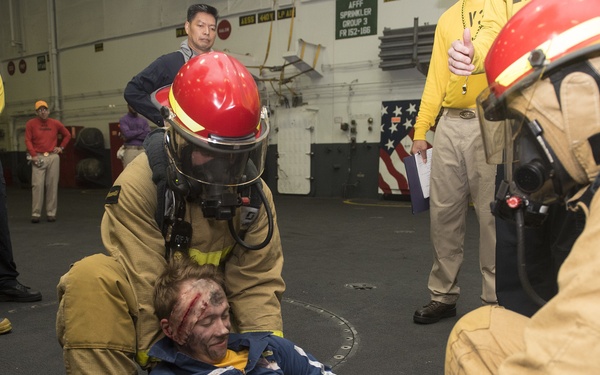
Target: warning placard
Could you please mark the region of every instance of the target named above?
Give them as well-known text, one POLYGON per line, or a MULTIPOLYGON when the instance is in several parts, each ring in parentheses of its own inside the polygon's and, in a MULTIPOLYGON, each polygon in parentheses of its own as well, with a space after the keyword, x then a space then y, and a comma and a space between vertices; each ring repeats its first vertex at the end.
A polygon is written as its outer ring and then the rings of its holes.
POLYGON ((343 39, 377 34, 377 0, 336 0, 336 39, 343 39))

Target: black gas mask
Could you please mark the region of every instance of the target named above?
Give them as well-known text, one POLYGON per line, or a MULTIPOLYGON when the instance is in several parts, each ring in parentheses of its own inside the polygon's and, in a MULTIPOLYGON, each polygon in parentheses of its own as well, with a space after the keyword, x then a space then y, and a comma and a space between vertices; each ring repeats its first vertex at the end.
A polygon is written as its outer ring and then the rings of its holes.
POLYGON ((173 124, 165 133, 165 145, 169 161, 167 176, 169 187, 173 191, 177 205, 175 212, 178 216, 171 221, 175 224, 174 231, 183 228, 182 232, 187 233, 191 240, 191 226, 183 221, 186 202, 192 202, 200 205, 205 218, 228 221, 229 229, 236 242, 251 250, 261 249, 270 241, 273 231, 273 220, 270 207, 262 190, 262 184, 259 173, 263 170, 267 144, 266 137, 259 142, 251 135, 246 138, 231 139, 212 137, 206 142, 194 142, 193 136, 177 130, 177 126, 173 124), (244 242, 244 235, 257 216, 261 206, 265 207, 269 222, 268 234, 261 244, 248 244, 244 242), (240 232, 235 230, 233 220, 239 207, 241 209, 240 232))
POLYGON ((510 129, 519 129, 510 137, 513 141, 505 150, 504 177, 498 189, 495 202, 492 203, 492 212, 497 216, 505 220, 515 221, 515 210, 519 209, 523 211, 525 226, 540 226, 545 220, 548 213, 548 206, 558 200, 560 196, 559 185, 554 183, 554 178, 558 175, 556 159, 551 149, 544 140, 541 127, 538 123, 519 116, 518 118, 513 119, 518 126, 510 129))
POLYGON ((239 193, 240 187, 250 184, 258 180, 260 176, 259 169, 263 168, 266 149, 266 141, 256 143, 252 135, 242 139, 238 138, 234 140, 219 138, 213 136, 205 142, 198 142, 194 136, 178 130, 174 124, 165 133, 165 144, 170 161, 169 174, 169 182, 174 191, 184 196, 189 201, 194 201, 201 204, 205 217, 227 220, 234 216, 236 208, 241 206, 244 202, 239 193))
POLYGON ((187 145, 181 152, 181 170, 187 173, 179 173, 181 178, 185 179, 187 189, 182 193, 190 201, 194 201, 200 204, 205 218, 215 218, 219 220, 229 220, 234 216, 237 208, 241 206, 244 202, 239 192, 239 186, 243 185, 249 181, 254 181, 259 176, 252 162, 248 160, 248 155, 244 153, 234 154, 211 153, 187 145))

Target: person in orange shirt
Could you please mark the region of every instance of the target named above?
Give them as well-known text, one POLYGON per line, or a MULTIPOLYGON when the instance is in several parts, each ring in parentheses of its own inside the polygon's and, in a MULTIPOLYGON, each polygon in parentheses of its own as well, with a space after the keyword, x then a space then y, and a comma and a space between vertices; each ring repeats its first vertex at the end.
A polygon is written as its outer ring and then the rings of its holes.
POLYGON ((39 223, 45 197, 47 221, 52 222, 56 221, 58 186, 60 171, 60 155, 71 139, 71 134, 60 121, 49 118, 49 107, 45 101, 40 100, 35 103, 35 109, 37 116, 26 123, 25 142, 32 165, 32 223, 39 223), (58 146, 58 134, 63 135, 60 145, 58 146))

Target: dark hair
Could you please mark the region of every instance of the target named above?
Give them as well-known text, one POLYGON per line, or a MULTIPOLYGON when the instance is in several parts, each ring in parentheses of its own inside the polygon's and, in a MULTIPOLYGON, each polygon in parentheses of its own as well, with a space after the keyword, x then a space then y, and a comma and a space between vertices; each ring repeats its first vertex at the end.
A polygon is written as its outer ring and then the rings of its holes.
MULTIPOLYGON (((224 292, 225 288, 224 277, 220 270, 215 266, 211 264, 200 265, 188 256, 182 256, 178 258, 174 256, 167 265, 164 271, 157 279, 154 287, 153 302, 155 314, 159 319, 168 318, 179 297, 179 289, 182 283, 188 280, 199 280, 204 279, 216 283, 224 292)), ((223 298, 226 296, 223 291, 223 298)))
POLYGON ((197 13, 206 13, 210 14, 215 18, 215 22, 219 21, 218 20, 218 13, 217 9, 209 5, 205 4, 193 4, 188 8, 187 15, 187 20, 188 22, 192 22, 197 13))

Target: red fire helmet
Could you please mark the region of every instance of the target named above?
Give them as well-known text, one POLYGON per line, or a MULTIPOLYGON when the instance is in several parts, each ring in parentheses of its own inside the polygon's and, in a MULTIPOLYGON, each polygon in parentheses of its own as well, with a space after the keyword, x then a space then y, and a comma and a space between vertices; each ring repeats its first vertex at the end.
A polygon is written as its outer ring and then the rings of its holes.
POLYGON ((545 203, 572 195, 574 189, 589 184, 600 170, 597 155, 600 155, 600 116, 597 111, 600 76, 600 0, 532 0, 508 21, 495 40, 486 58, 485 67, 489 86, 476 98, 486 158, 489 163, 503 163, 507 181, 514 181, 520 191, 536 201, 545 203))
POLYGON ((263 171, 269 130, 268 117, 265 109, 261 107, 259 92, 253 76, 237 59, 220 52, 210 52, 192 58, 180 69, 171 86, 164 87, 152 95, 153 101, 160 108, 169 126, 166 135, 167 150, 177 169, 186 176, 202 183, 220 185, 239 185, 255 181, 263 171), (248 166, 255 171, 250 178, 247 174, 248 166))
POLYGON ((485 68, 491 92, 498 98, 508 89, 538 68, 538 63, 550 67, 563 57, 593 44, 600 42, 600 2, 596 0, 533 0, 512 16, 499 34, 488 52, 485 62, 485 68))

